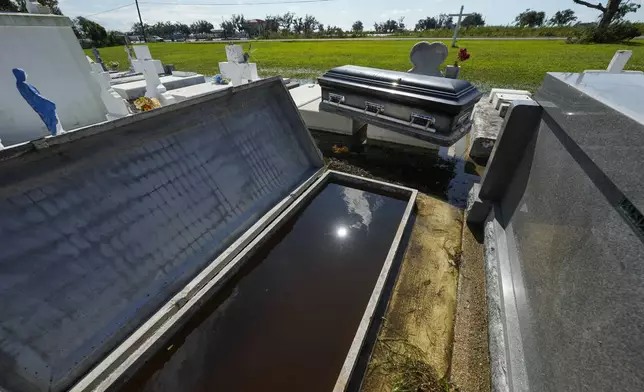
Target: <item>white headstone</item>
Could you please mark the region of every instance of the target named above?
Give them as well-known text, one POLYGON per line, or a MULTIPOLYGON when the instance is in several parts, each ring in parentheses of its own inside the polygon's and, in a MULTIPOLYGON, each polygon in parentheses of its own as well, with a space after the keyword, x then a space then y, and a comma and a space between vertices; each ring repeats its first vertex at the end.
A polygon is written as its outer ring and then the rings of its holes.
POLYGON ((144 45, 138 45, 132 47, 136 56, 136 59, 131 59, 131 63, 133 68, 136 73, 143 73, 144 68, 143 63, 144 61, 153 62, 157 72, 157 74, 164 74, 165 72, 163 65, 161 61, 152 59, 148 46, 144 45))
POLYGON ((631 57, 633 52, 629 50, 618 50, 615 54, 608 67, 606 72, 613 73, 618 73, 622 72, 625 66, 631 57))
POLYGON ((150 52, 148 46, 144 45, 138 45, 133 47, 135 54, 137 59, 142 60, 152 60, 152 57, 150 52))
POLYGON ((123 117, 130 114, 127 103, 111 86, 111 78, 108 72, 105 72, 100 64, 94 63, 91 65, 93 74, 101 89, 101 98, 108 111, 106 118, 110 120, 123 117))
POLYGON ((242 46, 238 45, 226 45, 226 49, 225 47, 228 62, 231 62, 242 63, 246 62, 242 46))
POLYGON ((430 43, 423 41, 414 45, 410 53, 410 60, 414 67, 408 71, 409 73, 433 76, 443 76, 439 68, 446 59, 448 55, 448 47, 441 42, 430 43))

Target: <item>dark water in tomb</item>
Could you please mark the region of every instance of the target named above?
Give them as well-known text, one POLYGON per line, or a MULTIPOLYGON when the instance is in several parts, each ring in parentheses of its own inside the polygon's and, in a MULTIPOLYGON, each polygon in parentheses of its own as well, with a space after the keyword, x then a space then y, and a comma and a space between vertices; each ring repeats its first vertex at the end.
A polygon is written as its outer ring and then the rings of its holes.
POLYGON ((280 391, 332 391, 408 202, 335 184, 329 184, 275 234, 222 290, 193 317, 188 324, 164 346, 169 348, 158 353, 129 381, 124 391, 280 391))

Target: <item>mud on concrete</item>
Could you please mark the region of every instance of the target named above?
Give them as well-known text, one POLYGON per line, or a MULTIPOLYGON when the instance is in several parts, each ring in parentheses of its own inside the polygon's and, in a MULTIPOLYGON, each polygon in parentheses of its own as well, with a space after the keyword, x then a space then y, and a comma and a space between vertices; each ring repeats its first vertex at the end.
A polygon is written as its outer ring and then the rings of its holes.
POLYGON ((458 272, 456 263, 459 258, 461 246, 462 211, 444 202, 420 193, 417 200, 417 212, 416 219, 389 305, 362 386, 362 391, 370 392, 393 391, 395 385, 400 382, 400 375, 390 370, 397 367, 391 365, 393 351, 396 358, 421 358, 421 362, 432 368, 437 381, 447 377, 450 364, 457 290, 458 272))
MULTIPOLYGON (((463 211, 451 205, 446 199, 449 183, 455 174, 455 166, 440 158, 435 153, 375 147, 371 146, 365 154, 335 154, 322 148, 328 168, 370 178, 374 178, 415 188, 420 191, 417 201, 417 215, 395 284, 369 359, 362 380, 356 381, 364 392, 385 392, 408 389, 423 392, 444 391, 489 392, 490 386, 484 270, 482 245, 476 242, 468 227, 463 225, 463 211), (402 379, 412 379, 409 385, 401 385, 402 379)), ((476 171, 482 174, 484 167, 476 166, 476 171)))
POLYGON ((483 245, 478 243, 468 226, 464 224, 462 242, 462 255, 460 263, 459 285, 458 290, 451 373, 451 381, 459 386, 461 392, 490 392, 490 369, 488 343, 487 310, 485 291, 485 267, 483 259, 483 245))

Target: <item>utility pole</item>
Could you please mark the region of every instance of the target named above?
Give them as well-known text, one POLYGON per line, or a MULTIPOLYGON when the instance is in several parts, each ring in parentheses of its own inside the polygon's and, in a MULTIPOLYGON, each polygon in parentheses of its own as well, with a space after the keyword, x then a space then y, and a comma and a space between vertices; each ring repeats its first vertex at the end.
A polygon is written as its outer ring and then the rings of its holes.
POLYGON ((137 10, 141 27, 141 29, 144 41, 147 43, 147 39, 145 31, 144 24, 142 19, 141 14, 139 7, 138 0, 135 0, 137 10))

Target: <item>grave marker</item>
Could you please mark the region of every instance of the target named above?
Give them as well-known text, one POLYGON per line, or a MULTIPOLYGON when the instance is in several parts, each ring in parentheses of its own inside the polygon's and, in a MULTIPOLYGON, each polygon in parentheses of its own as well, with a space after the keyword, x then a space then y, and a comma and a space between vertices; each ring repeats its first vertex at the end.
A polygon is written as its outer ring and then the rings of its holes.
POLYGON ((95 59, 95 63, 96 63, 100 64, 103 70, 106 71, 107 71, 107 69, 99 52, 97 48, 93 47, 91 48, 92 52, 95 59))
POLYGON ((412 47, 410 54, 410 60, 414 67, 408 71, 409 73, 433 76, 443 76, 439 68, 446 59, 448 55, 448 49, 446 45, 441 42, 437 42, 429 43, 424 41, 416 44, 412 47))
POLYGON ((458 33, 461 25, 462 17, 464 17, 472 15, 473 14, 465 14, 463 13, 464 9, 464 6, 462 5, 459 13, 457 14, 449 14, 449 16, 456 17, 458 17, 457 22, 455 26, 454 37, 453 35, 452 45, 451 45, 454 49, 456 46, 456 42, 458 37, 458 33))

